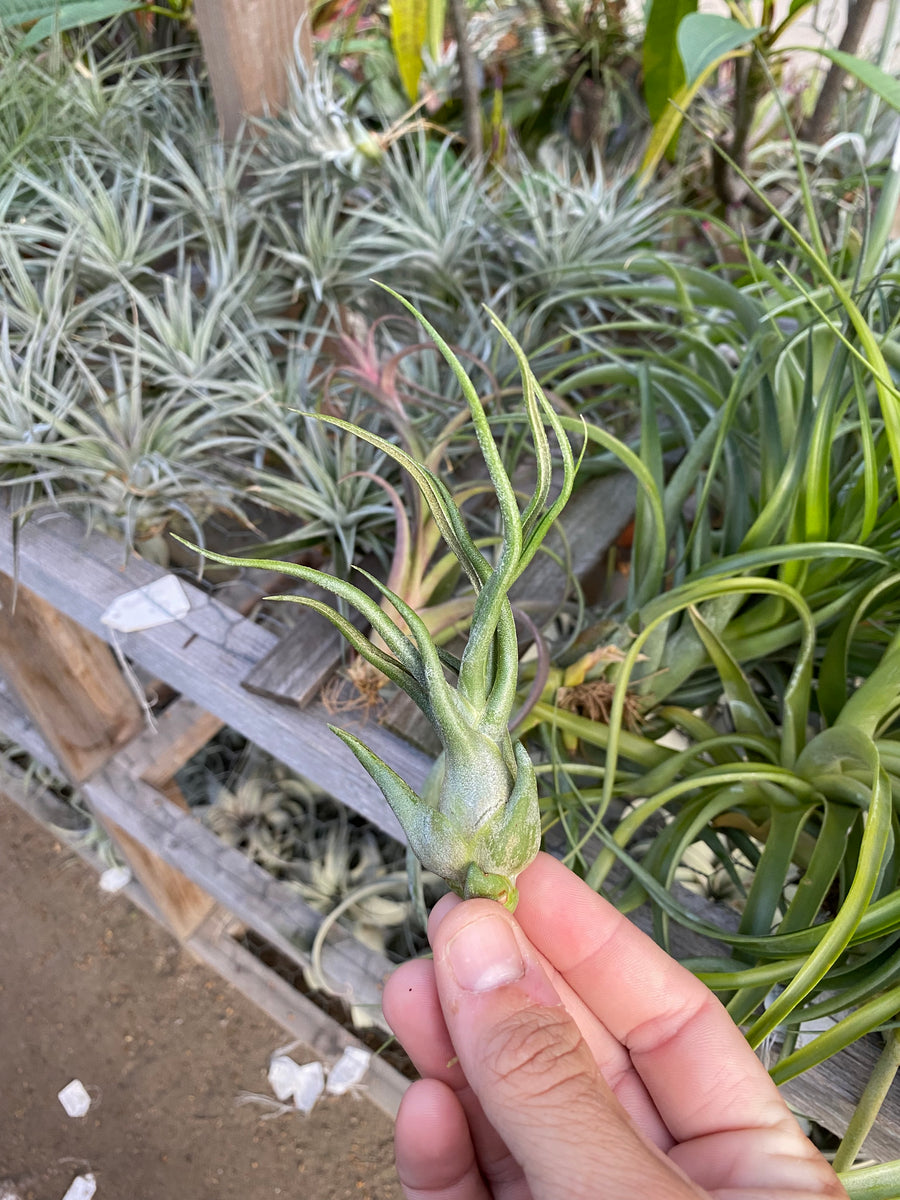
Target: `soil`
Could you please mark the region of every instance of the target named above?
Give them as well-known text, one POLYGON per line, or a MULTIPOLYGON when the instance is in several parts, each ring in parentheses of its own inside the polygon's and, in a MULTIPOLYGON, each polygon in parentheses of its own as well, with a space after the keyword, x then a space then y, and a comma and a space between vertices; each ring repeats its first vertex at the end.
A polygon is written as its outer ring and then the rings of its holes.
MULTIPOLYGON (((266 1078, 269 1055, 289 1037, 124 898, 99 892, 96 875, 49 833, 0 795, 0 910, 7 916, 0 958, 0 1029, 5 1037, 0 1057, 0 1200, 61 1200, 77 1174, 94 1173, 98 1199, 257 1200, 281 1195, 296 1200, 401 1200, 394 1170, 391 1120, 364 1097, 325 1098, 307 1118, 296 1112, 265 1120, 261 1107, 236 1103, 243 1092, 271 1094, 266 1078), (84 1118, 69 1119, 56 1096, 60 1089, 77 1077, 92 1095, 92 1107, 84 1118)), ((314 1057, 299 1046, 291 1054, 300 1063, 314 1057)))

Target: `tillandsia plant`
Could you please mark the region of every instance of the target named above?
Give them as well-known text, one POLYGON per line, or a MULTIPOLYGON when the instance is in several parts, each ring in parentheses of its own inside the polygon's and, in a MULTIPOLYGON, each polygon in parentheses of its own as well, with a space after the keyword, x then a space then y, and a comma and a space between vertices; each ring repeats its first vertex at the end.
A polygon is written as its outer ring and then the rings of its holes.
POLYGON ((443 536, 477 593, 467 644, 460 660, 436 646, 423 619, 389 587, 367 576, 394 607, 396 620, 356 586, 299 564, 233 558, 202 551, 206 557, 225 564, 271 568, 320 586, 357 608, 380 641, 366 639, 346 618, 319 600, 289 595, 280 598, 303 604, 325 615, 365 660, 382 672, 415 702, 431 722, 443 747, 419 796, 353 733, 331 726, 380 787, 406 833, 411 848, 424 867, 442 877, 460 896, 493 898, 513 909, 517 902, 515 879, 539 850, 541 831, 535 768, 525 747, 508 732, 519 676, 515 623, 507 592, 534 556, 571 493, 576 467, 569 440, 556 413, 541 390, 518 343, 495 315, 492 322, 513 350, 519 364, 525 413, 535 453, 535 486, 523 511, 505 468, 483 406, 461 362, 435 329, 403 298, 391 293, 418 318, 449 364, 462 389, 499 506, 501 537, 493 564, 469 535, 460 509, 441 478, 400 447, 347 422, 327 417, 319 418, 378 447, 403 467, 417 484, 443 536), (551 501, 553 457, 545 425, 553 431, 561 462, 562 485, 551 501), (445 669, 456 676, 455 686, 448 680, 445 669))

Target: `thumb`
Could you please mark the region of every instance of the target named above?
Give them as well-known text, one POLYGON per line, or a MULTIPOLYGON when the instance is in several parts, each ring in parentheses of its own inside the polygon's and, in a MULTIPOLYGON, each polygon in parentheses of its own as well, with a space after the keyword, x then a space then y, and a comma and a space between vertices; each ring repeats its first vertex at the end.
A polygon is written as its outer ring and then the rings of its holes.
POLYGON ((594 1200, 600 1193, 608 1200, 630 1200, 642 1192, 659 1200, 695 1200, 702 1195, 661 1153, 642 1138, 603 1079, 585 1041, 544 970, 538 955, 511 915, 491 900, 472 900, 451 907, 432 935, 436 980, 445 1021, 462 1068, 487 1117, 523 1171, 534 1200, 594 1200))

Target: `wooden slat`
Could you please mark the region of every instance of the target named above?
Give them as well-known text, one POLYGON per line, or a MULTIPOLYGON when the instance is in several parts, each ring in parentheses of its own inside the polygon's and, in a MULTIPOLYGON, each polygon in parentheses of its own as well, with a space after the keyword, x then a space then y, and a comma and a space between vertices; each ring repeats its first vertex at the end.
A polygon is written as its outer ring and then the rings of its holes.
MULTIPOLYGON (((245 115, 260 115, 283 108, 287 99, 287 64, 293 57, 293 39, 298 23, 309 14, 308 0, 195 0, 194 9, 213 90, 222 134, 228 140, 236 138, 245 115)), ((305 21, 300 33, 301 47, 307 62, 312 60, 309 22, 305 21)))
MULTIPOLYGON (((222 930, 219 919, 214 917, 187 944, 187 948, 291 1034, 314 1051, 321 1060, 332 1065, 348 1045, 364 1048, 359 1040, 325 1014, 316 1004, 300 993, 222 930)), ((409 1081, 380 1057, 374 1056, 361 1086, 366 1096, 390 1116, 395 1117, 409 1081)))
MULTIPOLYGON (((311 779, 393 836, 403 840, 400 826, 377 788, 345 747, 325 727, 330 718, 319 701, 302 710, 277 704, 247 692, 241 685, 250 668, 277 644, 278 638, 186 582, 182 584, 192 606, 185 619, 142 632, 118 635, 121 650, 131 659, 168 682, 176 690, 234 728, 295 771, 311 779)), ((86 539, 82 527, 72 518, 61 516, 45 523, 31 522, 19 534, 18 568, 21 581, 92 632, 109 635, 99 618, 114 598, 166 574, 161 568, 134 557, 122 569, 123 551, 119 544, 97 533, 86 539)), ((361 732, 374 752, 390 764, 415 789, 421 788, 431 760, 372 722, 363 727, 351 713, 339 719, 341 724, 361 732)), ((0 516, 0 570, 11 569, 13 559, 12 528, 8 519, 0 516)))
POLYGON ((12 692, 4 678, 0 675, 0 730, 7 739, 27 752, 29 756, 42 766, 46 767, 60 779, 64 778, 64 772, 53 752, 23 709, 21 704, 12 692))
POLYGON ((120 852, 122 857, 153 902, 167 928, 181 941, 191 936, 216 907, 214 900, 182 872, 173 867, 107 817, 94 813, 120 852))
MULTIPOLYGON (((272 648, 275 637, 222 611, 203 596, 181 626, 126 637, 126 650, 168 679, 171 672, 195 694, 246 717, 244 732, 267 749, 293 741, 293 751, 278 756, 311 778, 360 810, 358 776, 329 770, 335 750, 314 745, 323 741, 321 719, 260 701, 256 707, 239 682, 259 647, 272 648), (215 674, 224 670, 225 683, 215 674)), ((186 874, 280 950, 303 962, 301 946, 309 944, 320 919, 293 892, 221 842, 186 813, 182 813, 115 760, 86 789, 96 809, 186 874)), ((80 527, 66 518, 49 529, 38 525, 25 528, 19 574, 35 591, 46 589, 69 614, 91 626, 114 596, 151 580, 163 572, 139 561, 131 564, 126 576, 121 570, 121 548, 107 539, 93 538, 79 546, 80 527)), ((868 1038, 784 1088, 796 1108, 840 1133, 879 1052, 875 1039, 868 1038)), ((389 967, 381 957, 374 965, 357 943, 330 948, 329 977, 341 979, 343 962, 367 1004, 389 967)), ((900 1094, 895 1087, 889 1095, 868 1147, 876 1157, 900 1157, 900 1094)), ((0 694, 0 726, 24 745, 39 741, 26 721, 7 711, 10 702, 0 694)), ((7 521, 0 519, 0 563, 11 560, 11 539, 7 521)), ((682 940, 682 931, 673 926, 672 948, 676 956, 697 953, 696 945, 682 940)), ((365 736, 375 742, 381 733, 370 724, 365 736)), ((426 759, 412 755, 424 775, 426 759)))
MULTIPOLYGON (((302 969, 309 965, 309 950, 323 917, 303 901, 294 888, 278 880, 239 851, 228 846, 188 812, 133 775, 132 764, 119 757, 82 789, 95 816, 115 825, 142 847, 158 852, 159 857, 186 876, 245 926, 254 930, 302 969)), ((327 977, 346 993, 347 1002, 378 1009, 383 981, 392 969, 391 962, 338 927, 331 932, 323 950, 322 965, 327 977)), ((53 768, 54 756, 12 698, 0 692, 0 730, 13 738, 39 762, 53 768)), ((156 918, 163 919, 150 895, 156 918)))
POLYGON ((430 722, 414 702, 405 693, 397 691, 375 715, 377 720, 386 729, 401 736, 411 744, 434 758, 442 751, 439 738, 430 722))
MULTIPOLYGON (((568 565, 571 575, 583 585, 595 573, 610 547, 633 516, 636 491, 632 480, 623 474, 593 479, 577 490, 563 512, 557 529, 552 530, 545 543, 547 549, 568 565)), ((555 616, 571 592, 570 578, 563 566, 548 553, 539 552, 509 594, 516 610, 526 613, 540 630, 555 616)), ((386 728, 432 756, 439 752, 440 744, 427 719, 407 696, 401 693, 391 698, 378 714, 378 720, 386 728)), ((531 643, 532 638, 524 622, 517 622, 520 652, 531 643)))
MULTIPOLYGON (((879 1055, 877 1034, 860 1040, 819 1066, 780 1086, 780 1090, 790 1106, 800 1115, 815 1121, 838 1136, 843 1136, 866 1084, 872 1073, 879 1055)), ((895 1083, 888 1094, 877 1119, 861 1150, 862 1157, 884 1162, 900 1158, 900 1087, 895 1083)))
MULTIPOLYGON (((192 816, 167 800, 163 795, 132 776, 127 769, 114 761, 83 788, 93 811, 120 826, 126 833, 186 875, 222 906, 299 965, 308 966, 308 952, 322 919, 287 883, 277 880, 237 850, 228 846, 192 816)), ((354 1004, 378 1007, 381 987, 392 967, 386 958, 338 930, 323 952, 323 967, 330 979, 338 981, 354 1004)))
MULTIPOLYGON (((320 695, 322 688, 348 655, 347 642, 327 618, 312 610, 298 607, 299 614, 292 627, 267 654, 246 675, 242 685, 252 693, 280 702, 303 708, 320 695)), ((292 588, 293 593, 334 605, 334 597, 323 589, 310 585, 292 588)), ((364 627, 363 618, 354 609, 345 614, 359 629, 364 627)), ((362 589, 370 593, 372 589, 366 588, 361 576, 362 589)))
MULTIPOLYGON (((634 515, 636 486, 630 476, 615 474, 594 479, 577 489, 561 514, 557 528, 552 530, 543 545, 565 561, 567 555, 572 576, 583 584, 597 571, 598 565, 603 563, 608 550, 634 515)), ((571 583, 563 568, 547 553, 539 552, 513 588, 509 596, 514 606, 527 612, 539 628, 551 618, 571 593, 571 583)))
POLYGON ((120 761, 128 765, 132 771, 150 785, 163 790, 179 769, 224 727, 221 719, 208 712, 199 705, 185 698, 179 698, 171 703, 157 720, 155 728, 147 730, 122 751, 120 761))
POLYGON ((143 711, 107 645, 24 586, 17 587, 9 575, 0 575, 0 669, 51 747, 68 777, 77 784, 87 778, 143 727, 143 711))
MULTIPOLYGON (((230 936, 233 918, 217 907, 184 943, 186 949, 241 993, 293 1037, 301 1040, 329 1065, 349 1046, 362 1046, 359 1041, 313 1002, 296 990, 230 936)), ((52 794, 25 784, 23 772, 11 764, 0 762, 0 800, 10 800, 42 825, 61 803, 52 794)), ((375 1056, 362 1085, 366 1095, 392 1118, 410 1082, 380 1057, 375 1056)), ((137 882, 131 881, 121 892, 150 918, 164 924, 156 907, 137 882)), ((100 872, 104 866, 85 842, 73 844, 72 850, 95 871, 100 872)))
MULTIPOLYGON (((96 773, 120 747, 144 727, 144 714, 107 644, 22 586, 17 591, 9 576, 0 576, 0 665, 68 777, 80 785, 96 773)), ((204 891, 111 820, 99 819, 136 878, 141 882, 172 932, 181 939, 193 933, 210 913, 214 903, 204 891)))

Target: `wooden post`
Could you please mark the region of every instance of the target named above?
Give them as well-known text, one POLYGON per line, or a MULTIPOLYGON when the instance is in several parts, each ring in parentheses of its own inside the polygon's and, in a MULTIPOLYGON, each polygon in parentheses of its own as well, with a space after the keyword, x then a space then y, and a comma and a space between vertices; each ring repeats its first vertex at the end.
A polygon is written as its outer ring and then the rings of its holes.
POLYGON ((312 38, 308 20, 309 0, 195 0, 195 13, 217 108, 221 133, 228 140, 235 140, 245 115, 259 116, 283 107, 287 99, 288 64, 293 56, 294 35, 301 20, 300 47, 307 64, 312 62, 312 38))
POLYGON ((0 669, 72 782, 82 783, 106 764, 113 754, 140 731, 143 725, 143 712, 108 646, 28 589, 16 586, 10 577, 0 573, 0 669))

